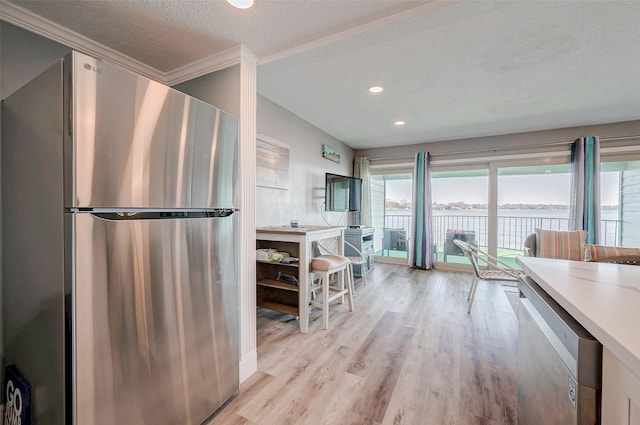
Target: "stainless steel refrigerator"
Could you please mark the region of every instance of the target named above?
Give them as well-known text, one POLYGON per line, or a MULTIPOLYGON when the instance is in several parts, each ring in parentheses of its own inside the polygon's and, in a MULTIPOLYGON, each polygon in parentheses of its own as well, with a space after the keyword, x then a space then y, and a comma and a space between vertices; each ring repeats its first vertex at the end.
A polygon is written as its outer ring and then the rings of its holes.
POLYGON ((201 424, 238 390, 239 316, 237 265, 237 120, 220 110, 163 85, 74 51, 2 102, 2 231, 4 340, 6 364, 15 364, 30 384, 34 425, 201 424))

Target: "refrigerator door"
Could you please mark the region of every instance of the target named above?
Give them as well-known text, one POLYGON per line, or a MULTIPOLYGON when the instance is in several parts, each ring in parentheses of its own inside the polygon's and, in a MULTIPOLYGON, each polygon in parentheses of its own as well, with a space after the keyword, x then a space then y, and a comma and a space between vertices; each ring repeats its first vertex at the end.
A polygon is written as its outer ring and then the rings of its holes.
MULTIPOLYGON (((107 220, 88 213, 66 215, 72 229, 75 255, 71 269, 74 294, 74 375, 75 425, 145 424, 188 425, 200 424, 236 392, 239 386, 238 367, 239 352, 238 329, 238 283, 235 270, 237 213, 225 218, 178 218, 107 220)), ((136 213, 120 214, 133 219, 136 213)))
POLYGON ((74 51, 65 60, 65 109, 70 115, 65 121, 65 206, 81 208, 233 208, 237 206, 235 189, 238 124, 235 118, 210 105, 161 84, 74 51))

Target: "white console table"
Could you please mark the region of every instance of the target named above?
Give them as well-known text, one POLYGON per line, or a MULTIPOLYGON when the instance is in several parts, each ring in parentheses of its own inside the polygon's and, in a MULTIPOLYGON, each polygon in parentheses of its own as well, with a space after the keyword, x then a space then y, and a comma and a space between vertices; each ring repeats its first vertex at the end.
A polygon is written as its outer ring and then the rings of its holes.
POLYGON ((258 306, 288 314, 297 315, 299 319, 300 331, 304 333, 308 331, 309 315, 311 268, 311 260, 313 256, 313 249, 312 245, 314 241, 331 238, 338 238, 339 255, 343 255, 344 239, 344 227, 322 226, 302 226, 295 228, 288 226, 271 226, 256 228, 256 240, 257 248, 275 248, 279 250, 286 251, 299 258, 299 263, 285 264, 262 261, 257 262, 257 274, 258 306), (278 269, 295 276, 298 280, 298 286, 275 280, 278 269))

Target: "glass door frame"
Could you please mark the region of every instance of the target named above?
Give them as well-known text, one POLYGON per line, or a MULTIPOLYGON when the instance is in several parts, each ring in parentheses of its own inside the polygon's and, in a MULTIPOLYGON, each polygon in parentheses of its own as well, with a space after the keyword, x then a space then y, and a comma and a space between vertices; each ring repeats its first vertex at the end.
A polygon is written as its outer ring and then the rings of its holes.
MULTIPOLYGON (((397 178, 391 179, 387 179, 382 176, 394 176, 407 175, 409 180, 411 181, 413 176, 413 164, 411 163, 404 167, 396 166, 392 169, 388 169, 381 167, 377 169, 372 167, 375 171, 371 173, 371 180, 382 180, 384 183, 384 195, 383 197, 384 219, 382 228, 375 227, 376 233, 374 240, 376 241, 375 252, 383 252, 383 245, 378 245, 378 242, 383 243, 383 230, 386 223, 386 201, 387 181, 394 180, 402 180, 397 178), (382 177, 381 179, 377 179, 376 177, 382 177)), ((377 262, 407 265, 409 260, 409 244, 407 239, 407 257, 397 257, 386 255, 375 255, 374 260, 377 262)), ((374 209, 372 204, 372 215, 374 209)), ((411 215, 407 217, 411 220, 411 215)), ((408 234, 406 238, 410 239, 408 234)))
MULTIPOLYGON (((491 184, 490 183, 489 163, 485 161, 478 161, 474 162, 466 161, 462 162, 457 160, 455 164, 440 164, 440 161, 434 160, 431 167, 432 175, 440 172, 453 173, 457 171, 462 172, 472 172, 475 170, 480 170, 487 173, 487 185, 491 184)), ((472 271, 471 264, 464 258, 465 263, 439 261, 436 255, 436 260, 435 265, 437 269, 456 271, 472 271)), ((487 238, 489 241, 491 232, 490 222, 488 219, 487 224, 487 238)), ((487 204, 490 200, 490 193, 487 186, 487 204)), ((456 177, 470 177, 461 175, 456 177)), ((487 214, 489 214, 489 204, 487 210, 487 214)), ((475 178, 479 176, 471 176, 475 178)))
MULTIPOLYGON (((495 161, 490 164, 490 174, 492 177, 492 185, 490 189, 493 193, 492 202, 490 206, 490 224, 494 230, 491 233, 493 240, 489 250, 490 254, 498 258, 499 232, 500 232, 499 217, 500 210, 499 201, 500 188, 499 185, 500 169, 510 168, 531 167, 549 167, 566 166, 569 179, 570 177, 570 154, 567 152, 556 152, 552 154, 541 155, 536 158, 517 159, 495 161)), ((570 191, 570 183, 567 183, 567 190, 570 191)), ((567 204, 570 204, 571 200, 568 197, 567 204)), ((522 249, 522 255, 524 255, 524 243, 522 249)), ((527 175, 536 175, 531 173, 527 175)))

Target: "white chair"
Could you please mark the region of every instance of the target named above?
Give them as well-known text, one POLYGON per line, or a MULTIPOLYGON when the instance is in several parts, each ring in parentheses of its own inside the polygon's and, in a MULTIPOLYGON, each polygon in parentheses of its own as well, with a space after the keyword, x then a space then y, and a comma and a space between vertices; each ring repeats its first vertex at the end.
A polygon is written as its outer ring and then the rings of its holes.
MULTIPOLYGON (((351 263, 349 268, 349 272, 351 276, 351 280, 355 285, 355 278, 353 270, 353 265, 361 265, 361 274, 364 287, 367 283, 364 267, 366 260, 364 254, 355 246, 346 240, 344 240, 344 244, 352 249, 357 254, 354 256, 349 256, 345 255, 345 257, 349 259, 351 263)), ((338 238, 331 238, 329 239, 321 240, 315 242, 315 249, 318 254, 325 255, 329 254, 332 255, 339 255, 338 242, 338 238)))
POLYGON ((463 252, 468 258, 471 263, 474 270, 475 276, 468 295, 468 313, 470 313, 479 280, 492 281, 518 282, 520 276, 522 271, 514 268, 472 245, 466 242, 459 240, 452 240, 463 252), (479 269, 478 261, 485 263, 488 269, 479 269))
MULTIPOLYGON (((349 258, 341 255, 326 253, 312 259, 311 266, 313 274, 319 276, 319 283, 314 283, 311 287, 312 299, 310 304, 315 307, 321 308, 323 312, 323 329, 329 329, 329 307, 331 302, 337 299, 341 299, 342 304, 346 295, 348 302, 350 311, 353 311, 353 283, 352 272, 350 268, 352 264, 349 258), (331 285, 330 279, 331 275, 342 272, 342 279, 338 279, 337 286, 331 285), (319 289, 322 293, 321 300, 315 300, 315 294, 319 289)), ((316 241, 316 246, 321 253, 322 251, 321 244, 316 241)))
POLYGON ((350 265, 349 269, 351 281, 355 283, 355 278, 353 270, 353 265, 359 265, 360 267, 362 281, 365 287, 367 283, 366 278, 365 268, 366 260, 362 252, 352 244, 345 240, 344 243, 352 249, 358 256, 346 256, 350 261, 350 265))

